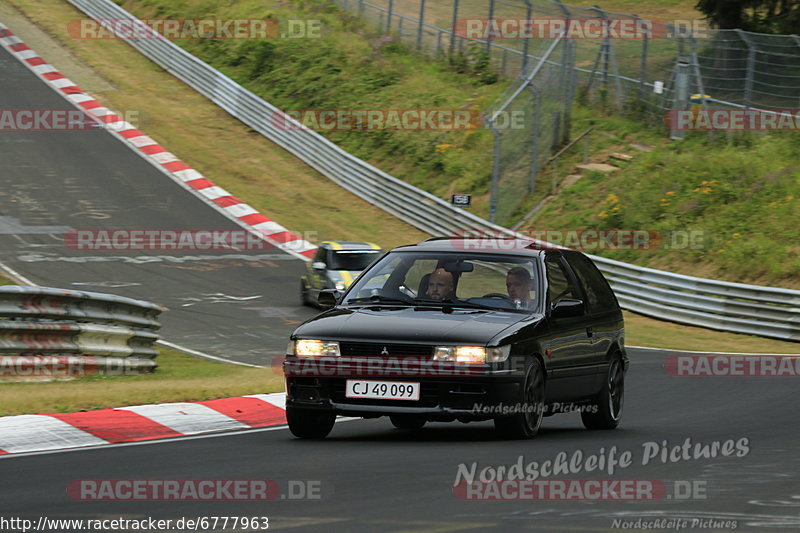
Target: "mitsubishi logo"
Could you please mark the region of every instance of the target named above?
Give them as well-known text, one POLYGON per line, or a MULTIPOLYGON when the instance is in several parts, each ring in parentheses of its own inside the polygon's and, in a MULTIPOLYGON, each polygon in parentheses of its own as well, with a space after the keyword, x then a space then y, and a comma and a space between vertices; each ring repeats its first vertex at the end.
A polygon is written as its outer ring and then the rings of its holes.
POLYGON ((381 353, 381 355, 389 355, 389 352, 386 346, 383 346, 381 353))

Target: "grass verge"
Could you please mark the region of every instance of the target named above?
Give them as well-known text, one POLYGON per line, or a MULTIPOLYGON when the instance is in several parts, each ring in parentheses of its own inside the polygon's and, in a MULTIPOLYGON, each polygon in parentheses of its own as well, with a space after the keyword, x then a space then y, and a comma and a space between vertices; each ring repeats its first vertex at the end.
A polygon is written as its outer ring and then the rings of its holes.
POLYGON ((800 354, 800 343, 782 341, 747 335, 723 332, 697 327, 692 327, 654 319, 626 311, 624 313, 626 335, 625 339, 626 345, 651 347, 675 350, 741 353, 767 353, 800 354))
POLYGON ((0 416, 39 413, 65 413, 114 407, 172 402, 191 402, 251 394, 283 391, 283 375, 270 367, 256 368, 214 362, 187 355, 167 348, 159 348, 158 367, 154 373, 131 376, 92 376, 69 381, 61 381, 26 383, 3 383, 0 387, 0 416))

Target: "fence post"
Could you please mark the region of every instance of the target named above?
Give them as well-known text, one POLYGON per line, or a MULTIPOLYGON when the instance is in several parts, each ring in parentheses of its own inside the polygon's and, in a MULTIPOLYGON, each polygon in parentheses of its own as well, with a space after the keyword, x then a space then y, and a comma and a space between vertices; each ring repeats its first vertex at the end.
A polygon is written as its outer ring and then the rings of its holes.
MULTIPOLYGON (((701 96, 701 108, 704 113, 708 111, 707 102, 706 103, 704 83, 702 77, 702 72, 699 65, 699 61, 697 53, 697 43, 693 34, 690 38, 690 43, 692 67, 693 68, 699 93, 701 96)), ((715 137, 715 133, 713 129, 708 129, 708 137, 712 139, 715 137)))
POLYGON ((359 17, 363 19, 364 17, 364 4, 365 0, 359 0, 358 11, 359 17))
MULTIPOLYGON (((642 48, 640 66, 640 76, 638 91, 638 99, 641 104, 644 100, 644 96, 647 71, 647 63, 649 40, 649 31, 644 33, 644 37, 642 43, 642 48)), ((637 15, 634 15, 635 19, 637 22, 641 20, 637 15)))
POLYGON ((735 29, 736 33, 748 48, 747 67, 744 97, 744 105, 745 109, 750 109, 752 102, 753 80, 754 75, 755 57, 756 49, 750 42, 743 31, 739 29, 735 29))
MULTIPOLYGON (((528 61, 530 38, 525 38, 523 44, 523 51, 521 67, 520 74, 521 77, 525 77, 528 61)), ((532 21, 532 6, 530 0, 523 0, 526 5, 526 23, 532 21)), ((560 4, 560 0, 555 0, 556 2, 560 4)))
POLYGON ((604 37, 601 47, 603 56, 603 74, 602 78, 603 84, 603 88, 607 96, 608 88, 608 77, 610 54, 610 44, 608 23, 606 19, 605 13, 599 6, 593 6, 592 8, 603 21, 604 37))
MULTIPOLYGON (((574 74, 572 53, 575 40, 567 38, 565 34, 561 42, 563 47, 559 77, 563 111, 562 112, 561 131, 559 145, 566 144, 569 140, 571 125, 571 112, 572 100, 574 93, 572 88, 573 72, 574 74)), ((568 33, 570 29, 571 19, 570 20, 571 13, 563 3, 559 0, 555 0, 555 4, 561 11, 565 18, 565 27, 568 33)))
POLYGON ((457 26, 457 22, 459 7, 459 0, 453 0, 452 21, 451 27, 450 46, 450 50, 449 52, 451 56, 454 54, 457 26))
POLYGON ((541 126, 541 94, 534 84, 530 84, 529 87, 534 96, 534 100, 531 115, 531 161, 529 181, 529 194, 534 194, 536 189, 536 185, 539 169, 538 161, 539 153, 539 137, 541 126))
POLYGON ((494 18, 495 4, 495 0, 489 0, 489 4, 488 19, 487 27, 490 30, 487 32, 486 47, 486 51, 491 59, 491 46, 493 33, 491 30, 492 26, 492 22, 494 18))
POLYGON ((391 25, 393 12, 393 8, 394 0, 388 0, 387 13, 387 24, 386 33, 390 33, 391 31, 391 25))
POLYGON ((420 6, 417 37, 416 47, 417 51, 421 51, 422 47, 422 42, 424 23, 425 10, 426 0, 420 0, 420 6))
MULTIPOLYGON (((690 64, 685 57, 680 57, 677 62, 675 72, 675 88, 672 111, 676 112, 688 109, 689 97, 690 69, 690 64)), ((670 139, 679 140, 684 138, 686 133, 685 130, 679 130, 674 127, 675 125, 671 124, 670 139)), ((675 115, 671 112, 671 119, 675 115)))
MULTIPOLYGON (((800 36, 793 34, 791 36, 799 48, 800 46, 800 36)), ((799 103, 800 106, 800 100, 798 103, 799 103)), ((799 97, 800 99, 800 95, 798 95, 799 97)))
POLYGON ((491 128, 494 137, 493 142, 493 152, 492 173, 490 197, 490 206, 489 221, 495 224, 497 207, 497 199, 499 186, 500 172, 501 135, 500 131, 495 129, 493 124, 489 123, 489 127, 491 128))

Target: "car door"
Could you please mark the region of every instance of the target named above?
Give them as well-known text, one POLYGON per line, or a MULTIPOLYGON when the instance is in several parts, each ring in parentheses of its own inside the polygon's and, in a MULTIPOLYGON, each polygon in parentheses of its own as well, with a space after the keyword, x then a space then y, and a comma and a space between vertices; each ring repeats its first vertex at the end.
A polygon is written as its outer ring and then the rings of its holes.
POLYGON ((546 291, 546 309, 549 333, 543 343, 545 350, 551 380, 548 385, 548 396, 551 401, 562 401, 584 397, 594 386, 596 369, 590 367, 594 361, 594 349, 586 322, 585 310, 579 316, 561 317, 554 317, 552 311, 556 303, 565 298, 582 299, 583 295, 573 273, 564 259, 560 251, 551 251, 546 253, 544 260, 547 286, 546 291))
POLYGON ((593 358, 590 363, 599 375, 600 384, 607 372, 608 353, 615 344, 621 345, 624 332, 621 312, 613 292, 605 279, 589 258, 578 252, 564 252, 564 256, 576 276, 586 304, 586 323, 588 327, 593 348, 593 358))

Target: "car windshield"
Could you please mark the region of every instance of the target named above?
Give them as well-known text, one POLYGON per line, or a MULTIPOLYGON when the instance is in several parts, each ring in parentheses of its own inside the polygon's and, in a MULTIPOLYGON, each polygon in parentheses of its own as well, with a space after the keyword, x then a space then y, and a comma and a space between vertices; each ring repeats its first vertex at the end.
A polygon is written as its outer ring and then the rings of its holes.
POLYGON ((488 309, 497 309, 530 312, 539 309, 539 272, 535 258, 475 253, 392 252, 370 268, 350 289, 342 302, 343 305, 375 305, 383 303, 391 305, 448 305, 488 309))
POLYGON ((328 269, 336 270, 361 271, 365 269, 380 256, 381 250, 337 250, 332 253, 330 263, 328 269))

